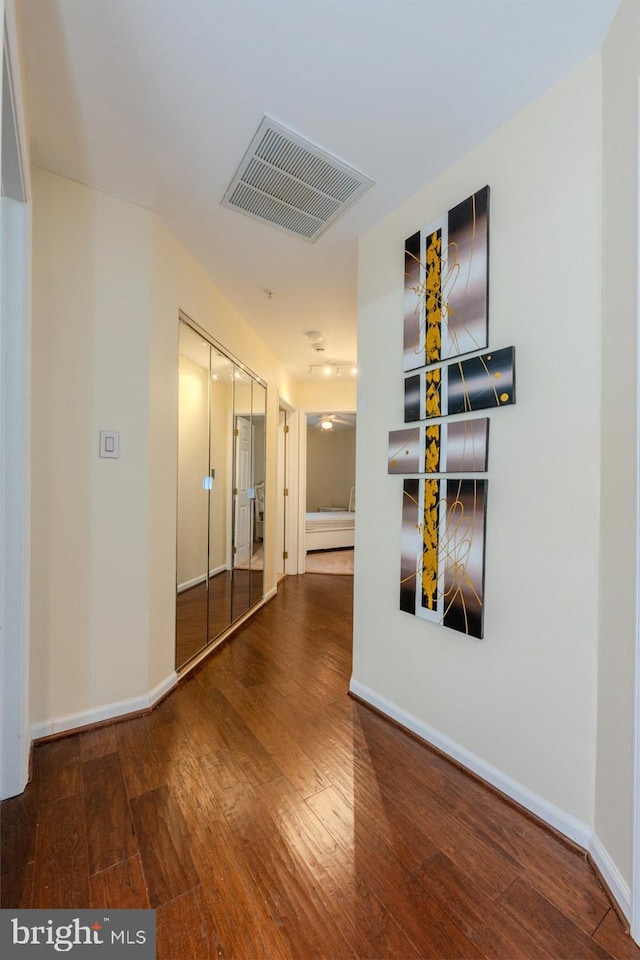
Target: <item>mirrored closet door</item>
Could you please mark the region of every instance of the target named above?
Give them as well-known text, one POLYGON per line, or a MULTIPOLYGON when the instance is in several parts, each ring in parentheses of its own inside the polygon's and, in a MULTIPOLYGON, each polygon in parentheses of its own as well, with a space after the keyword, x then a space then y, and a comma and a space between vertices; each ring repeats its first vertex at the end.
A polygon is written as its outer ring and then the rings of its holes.
POLYGON ((264 522, 266 389, 263 383, 191 325, 181 320, 179 327, 179 380, 176 666, 180 669, 263 597, 263 548, 264 522))

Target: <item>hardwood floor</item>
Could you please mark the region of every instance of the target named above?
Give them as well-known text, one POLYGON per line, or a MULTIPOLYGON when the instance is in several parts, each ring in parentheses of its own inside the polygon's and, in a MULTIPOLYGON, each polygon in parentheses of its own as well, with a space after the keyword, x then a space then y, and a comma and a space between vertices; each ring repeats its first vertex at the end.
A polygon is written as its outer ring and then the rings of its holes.
POLYGON ((147 716, 40 745, 35 750, 33 779, 24 794, 2 804, 2 907, 156 908, 159 958, 264 958, 268 960, 360 958, 486 958, 490 960, 606 958, 640 958, 584 857, 448 761, 346 696, 350 667, 351 578, 308 574, 283 581, 278 596, 147 716))

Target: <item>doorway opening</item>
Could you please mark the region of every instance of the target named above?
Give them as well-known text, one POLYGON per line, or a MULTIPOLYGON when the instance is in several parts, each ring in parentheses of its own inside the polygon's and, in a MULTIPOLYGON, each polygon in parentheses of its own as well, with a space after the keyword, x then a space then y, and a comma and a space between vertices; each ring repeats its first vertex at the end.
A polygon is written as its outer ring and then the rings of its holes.
POLYGON ((356 414, 350 410, 334 413, 308 413, 306 419, 306 477, 304 534, 305 572, 352 575, 354 570, 355 496, 355 456, 356 414))

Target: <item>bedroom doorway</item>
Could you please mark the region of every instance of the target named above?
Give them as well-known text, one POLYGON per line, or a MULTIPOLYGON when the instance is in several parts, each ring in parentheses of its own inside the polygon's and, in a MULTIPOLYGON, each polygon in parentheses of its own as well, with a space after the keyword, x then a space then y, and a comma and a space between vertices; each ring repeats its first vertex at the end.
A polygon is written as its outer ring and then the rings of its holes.
POLYGON ((356 415, 352 410, 332 413, 308 413, 306 419, 306 480, 304 536, 304 572, 344 575, 354 575, 355 479, 355 453, 356 415))

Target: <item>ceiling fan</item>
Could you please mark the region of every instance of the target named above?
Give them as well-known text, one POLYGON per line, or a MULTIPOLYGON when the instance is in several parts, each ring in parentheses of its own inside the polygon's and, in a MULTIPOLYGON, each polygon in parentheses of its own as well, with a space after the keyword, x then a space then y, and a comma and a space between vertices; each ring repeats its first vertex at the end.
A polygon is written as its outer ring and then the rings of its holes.
POLYGON ((335 414, 321 415, 316 426, 319 430, 332 430, 334 424, 340 424, 350 426, 354 425, 352 421, 344 419, 335 414))

